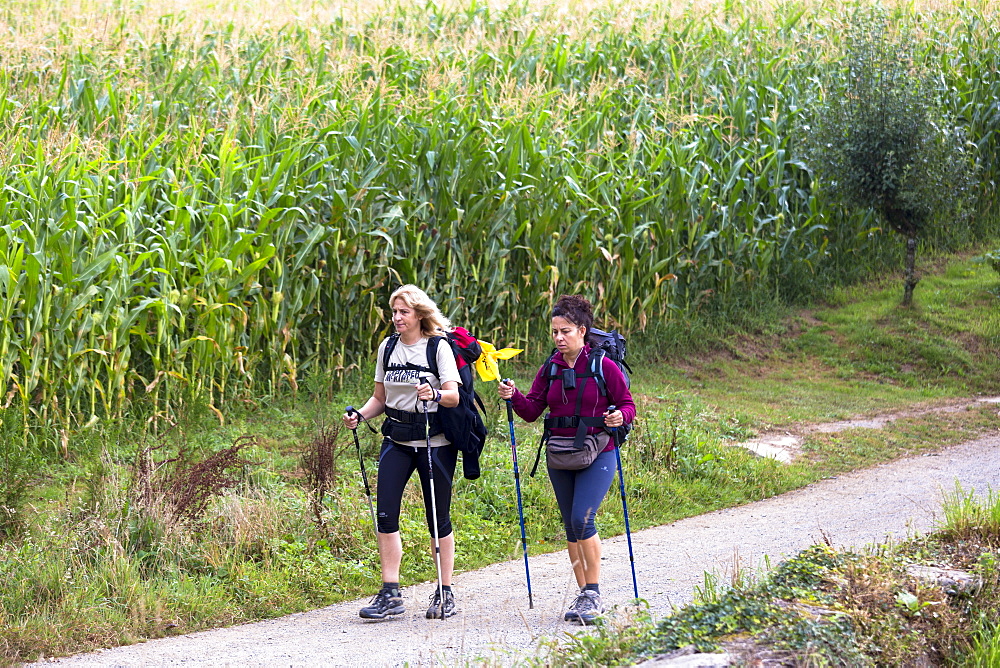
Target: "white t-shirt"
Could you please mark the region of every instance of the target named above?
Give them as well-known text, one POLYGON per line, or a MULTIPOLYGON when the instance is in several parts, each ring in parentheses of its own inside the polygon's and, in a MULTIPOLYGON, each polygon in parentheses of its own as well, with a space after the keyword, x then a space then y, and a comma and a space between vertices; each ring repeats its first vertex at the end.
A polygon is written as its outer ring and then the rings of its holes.
MULTIPOLYGON (((417 398, 416 387, 422 374, 432 387, 439 390, 445 382, 452 381, 461 384, 454 355, 448 342, 444 340, 439 342, 437 350, 437 365, 440 376, 436 377, 430 372, 419 372, 413 369, 391 369, 387 372, 382 364, 387 338, 379 346, 374 380, 384 384, 386 395, 386 406, 393 409, 412 412, 423 412, 422 402, 417 398)), ((412 364, 427 367, 427 348, 428 338, 422 337, 418 342, 408 345, 398 339, 389 360, 390 365, 401 364, 412 364)), ((449 444, 442 433, 430 438, 431 447, 439 447, 449 444)), ((415 441, 407 441, 399 444, 414 447, 426 447, 426 439, 422 439, 415 441)), ((429 413, 436 412, 438 408, 438 402, 429 401, 426 406, 429 413)))

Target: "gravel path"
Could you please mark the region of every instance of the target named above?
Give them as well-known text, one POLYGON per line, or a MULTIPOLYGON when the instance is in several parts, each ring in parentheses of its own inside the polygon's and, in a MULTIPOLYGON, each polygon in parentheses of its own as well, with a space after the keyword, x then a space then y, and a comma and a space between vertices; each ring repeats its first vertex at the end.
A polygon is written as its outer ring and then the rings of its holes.
MULTIPOLYGON (((101 666, 331 666, 512 664, 536 650, 538 639, 581 630, 560 620, 575 592, 565 552, 532 557, 529 563, 535 607, 529 610, 522 559, 455 576, 460 613, 447 621, 423 619, 423 612, 435 585, 427 583, 404 589, 408 612, 399 619, 373 623, 361 620, 356 613, 368 600, 353 601, 264 622, 173 637, 32 665, 101 666)), ((837 477, 763 501, 687 519, 632 534, 640 595, 661 613, 691 600, 694 587, 703 583, 704 570, 714 570, 724 577, 735 568, 758 567, 766 556, 773 563, 825 538, 837 546, 860 546, 931 529, 939 514, 942 495, 953 491, 956 482, 981 494, 1000 485, 1000 435, 991 435, 929 455, 911 458, 837 477)), ((622 604, 631 598, 632 587, 625 536, 606 540, 602 590, 606 604, 622 604)), ((618 503, 617 481, 606 503, 618 503)))

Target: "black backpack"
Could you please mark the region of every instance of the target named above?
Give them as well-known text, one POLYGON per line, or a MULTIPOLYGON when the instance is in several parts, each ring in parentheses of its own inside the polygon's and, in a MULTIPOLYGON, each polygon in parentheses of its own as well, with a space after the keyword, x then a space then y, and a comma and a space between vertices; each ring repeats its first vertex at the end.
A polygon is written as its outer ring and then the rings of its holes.
MULTIPOLYGON (((630 387, 630 375, 632 371, 626 361, 627 350, 625 338, 615 330, 608 332, 593 328, 588 331, 588 341, 591 345, 587 370, 579 374, 573 372, 572 379, 565 377, 561 379, 564 383, 572 382, 574 388, 577 380, 586 383, 588 378, 594 378, 601 396, 607 396, 607 388, 603 370, 603 359, 607 357, 613 361, 621 371, 627 387, 630 387)), ((577 439, 580 443, 587 427, 603 426, 603 417, 590 417, 580 416, 580 403, 583 394, 581 386, 578 396, 576 415, 564 417, 544 417, 544 430, 534 465, 530 474, 533 477, 539 464, 542 447, 551 434, 551 428, 577 428, 577 439)), ((547 368, 546 376, 549 385, 563 373, 571 371, 554 363, 553 358, 557 351, 553 351, 545 364, 547 368)), ((632 428, 631 423, 626 423, 617 429, 616 437, 619 444, 624 442, 632 428)))
MULTIPOLYGON (((467 479, 480 478, 479 457, 485 444, 487 430, 479 410, 485 411, 484 405, 474 388, 473 364, 483 353, 477 340, 463 328, 457 327, 444 337, 436 336, 429 338, 427 346, 427 367, 415 367, 420 371, 426 371, 438 378, 437 351, 442 341, 447 341, 455 357, 461 382, 459 389, 460 401, 456 407, 438 406, 436 413, 431 413, 431 435, 443 432, 450 443, 463 454, 463 474, 467 479)), ((383 369, 399 368, 390 364, 389 359, 400 337, 396 332, 388 338, 383 354, 383 369)), ((387 410, 389 418, 399 419, 405 416, 396 416, 387 410)), ((417 418, 423 425, 423 415, 418 413, 417 418)))
MULTIPOLYGON (((608 332, 599 329, 593 328, 588 333, 588 339, 592 348, 590 354, 588 370, 586 374, 582 374, 576 377, 594 377, 597 381, 601 396, 606 396, 606 384, 603 373, 603 357, 613 360, 623 374, 627 387, 630 387, 630 375, 632 371, 626 360, 627 351, 625 338, 615 330, 608 332)), ((550 369, 548 378, 550 383, 555 377, 557 367, 550 356, 548 362, 550 369)))

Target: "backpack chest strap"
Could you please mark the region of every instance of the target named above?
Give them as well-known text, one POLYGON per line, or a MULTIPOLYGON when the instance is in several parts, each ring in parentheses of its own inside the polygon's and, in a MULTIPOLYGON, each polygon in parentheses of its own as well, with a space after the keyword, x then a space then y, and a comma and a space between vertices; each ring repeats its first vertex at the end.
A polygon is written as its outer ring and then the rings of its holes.
POLYGON ((585 427, 596 428, 601 428, 605 427, 604 417, 575 416, 549 416, 545 417, 543 423, 545 430, 549 430, 558 428, 563 429, 577 429, 581 421, 585 427))
POLYGON ((392 333, 388 338, 383 354, 383 369, 388 370, 411 370, 421 372, 429 372, 439 379, 439 374, 437 360, 437 351, 442 337, 436 336, 430 337, 427 343, 427 366, 423 366, 410 362, 403 364, 395 364, 390 362, 390 358, 396 347, 399 341, 399 337, 398 333, 392 333))
MULTIPOLYGON (((605 355, 603 350, 598 349, 591 351, 588 361, 586 370, 578 373, 574 371, 575 379, 581 379, 594 378, 597 383, 598 389, 601 396, 607 396, 607 387, 603 369, 603 362, 605 355)), ((567 367, 562 366, 550 360, 546 376, 550 387, 554 380, 558 379, 563 382, 563 373, 572 370, 567 367)), ((579 406, 577 406, 577 413, 579 413, 579 406)), ((582 386, 578 390, 582 392, 582 386)))

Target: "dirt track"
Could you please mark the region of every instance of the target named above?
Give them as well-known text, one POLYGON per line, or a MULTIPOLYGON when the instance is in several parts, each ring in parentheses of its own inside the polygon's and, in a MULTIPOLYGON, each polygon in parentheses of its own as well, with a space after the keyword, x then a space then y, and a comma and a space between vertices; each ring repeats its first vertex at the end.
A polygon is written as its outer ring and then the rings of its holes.
MULTIPOLYGON (((96 666, 294 666, 455 665, 491 663, 510 666, 536 651, 538 639, 581 630, 560 620, 574 592, 565 552, 533 557, 529 563, 535 607, 529 610, 522 559, 455 576, 455 590, 461 613, 446 621, 422 618, 433 584, 410 586, 403 591, 409 611, 399 619, 376 623, 361 621, 356 612, 367 600, 354 601, 269 621, 157 640, 33 665, 96 666)), ((662 613, 690 600, 706 569, 728 574, 737 562, 741 568, 760 565, 766 555, 772 563, 826 537, 836 546, 860 546, 933 528, 943 494, 954 490, 956 482, 981 494, 1000 485, 1000 435, 991 435, 938 453, 911 458, 826 480, 771 499, 687 519, 633 534, 640 596, 662 613)), ((606 540, 602 590, 607 604, 625 603, 633 594, 625 537, 606 540)), ((610 495, 606 503, 616 503, 618 495, 610 495)))

